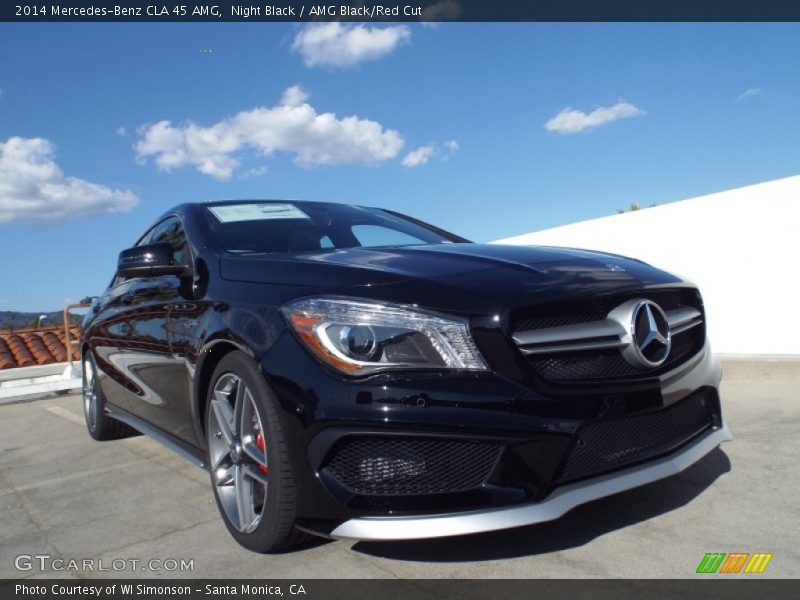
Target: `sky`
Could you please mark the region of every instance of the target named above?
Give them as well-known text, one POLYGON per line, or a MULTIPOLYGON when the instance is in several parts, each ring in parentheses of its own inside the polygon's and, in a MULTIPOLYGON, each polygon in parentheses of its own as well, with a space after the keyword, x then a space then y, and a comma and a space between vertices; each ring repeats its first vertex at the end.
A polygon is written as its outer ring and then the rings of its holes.
POLYGON ((0 191, 0 310, 56 310, 66 302, 102 293, 111 278, 119 251, 129 246, 164 211, 181 202, 239 198, 273 198, 330 201, 385 207, 404 212, 476 241, 487 241, 611 214, 630 204, 660 204, 800 173, 800 25, 794 24, 360 24, 4 24, 0 24, 0 191))

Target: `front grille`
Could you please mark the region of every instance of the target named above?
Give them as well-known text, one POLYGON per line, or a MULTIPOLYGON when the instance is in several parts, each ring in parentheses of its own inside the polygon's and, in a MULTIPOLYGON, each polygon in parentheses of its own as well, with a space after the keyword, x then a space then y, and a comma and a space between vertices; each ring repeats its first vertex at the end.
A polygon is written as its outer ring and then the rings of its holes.
POLYGON ((601 294, 522 308, 513 312, 511 316, 511 328, 513 332, 584 323, 601 320, 615 307, 629 300, 636 298, 648 299, 660 305, 663 310, 670 310, 686 306, 699 308, 701 304, 697 291, 689 288, 638 290, 601 294))
MULTIPOLYGON (((702 348, 705 341, 705 327, 702 323, 697 326, 673 335, 671 351, 663 365, 656 369, 637 367, 629 363, 617 349, 602 349, 553 352, 545 354, 530 354, 525 357, 533 370, 544 379, 557 383, 645 377, 659 374, 678 366, 693 356, 702 348)), ((635 298, 649 299, 666 311, 690 307, 702 311, 702 301, 697 291, 690 288, 637 290, 618 293, 604 294, 523 308, 512 312, 510 326, 512 334, 521 332, 602 321, 615 307, 635 298)))
POLYGON ((586 424, 577 430, 574 441, 563 467, 559 478, 561 482, 578 479, 608 471, 665 454, 683 444, 713 425, 718 405, 715 391, 709 388, 696 391, 675 404, 655 412, 615 418, 586 424))
POLYGON ((565 381, 595 379, 602 377, 607 378, 620 378, 633 376, 643 372, 634 367, 623 358, 618 350, 606 350, 604 351, 578 352, 548 356, 531 356, 528 361, 534 369, 545 378, 554 381, 565 381))
POLYGON ((326 468, 342 487, 353 494, 368 495, 411 495, 462 492, 477 488, 485 482, 498 462, 504 447, 498 443, 457 439, 372 435, 360 435, 345 438, 334 447, 326 468))

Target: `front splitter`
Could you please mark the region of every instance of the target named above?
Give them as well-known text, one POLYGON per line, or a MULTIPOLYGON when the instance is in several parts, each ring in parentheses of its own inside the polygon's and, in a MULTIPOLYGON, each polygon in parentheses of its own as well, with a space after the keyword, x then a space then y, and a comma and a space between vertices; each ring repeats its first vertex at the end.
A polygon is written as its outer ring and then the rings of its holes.
POLYGON ((376 517, 361 517, 348 520, 336 527, 328 536, 336 539, 346 539, 366 541, 384 541, 435 538, 487 532, 518 527, 555 520, 577 506, 662 479, 681 472, 705 456, 724 442, 733 440, 727 425, 723 424, 695 440, 689 445, 669 455, 640 465, 557 488, 544 500, 534 503, 475 511, 418 516, 376 517))

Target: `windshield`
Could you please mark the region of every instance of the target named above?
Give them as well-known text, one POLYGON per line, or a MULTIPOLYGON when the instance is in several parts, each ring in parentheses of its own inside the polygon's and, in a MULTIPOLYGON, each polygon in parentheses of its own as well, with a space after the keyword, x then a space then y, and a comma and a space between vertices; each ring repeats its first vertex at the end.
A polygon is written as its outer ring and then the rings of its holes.
POLYGON ((363 247, 406 246, 461 242, 466 240, 412 219, 383 210, 336 204, 312 204, 284 202, 248 202, 204 206, 206 220, 213 237, 225 251, 238 254, 265 253, 290 253, 329 249, 363 247))

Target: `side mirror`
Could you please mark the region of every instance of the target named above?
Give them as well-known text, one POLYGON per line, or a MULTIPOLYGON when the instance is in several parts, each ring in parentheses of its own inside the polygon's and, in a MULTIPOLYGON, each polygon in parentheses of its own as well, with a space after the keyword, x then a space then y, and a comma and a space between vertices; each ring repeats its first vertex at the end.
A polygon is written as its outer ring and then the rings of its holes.
POLYGON ((118 276, 129 278, 136 277, 154 277, 166 275, 185 275, 187 268, 183 265, 172 264, 172 250, 170 242, 158 242, 138 246, 124 250, 119 255, 117 271, 118 276))

